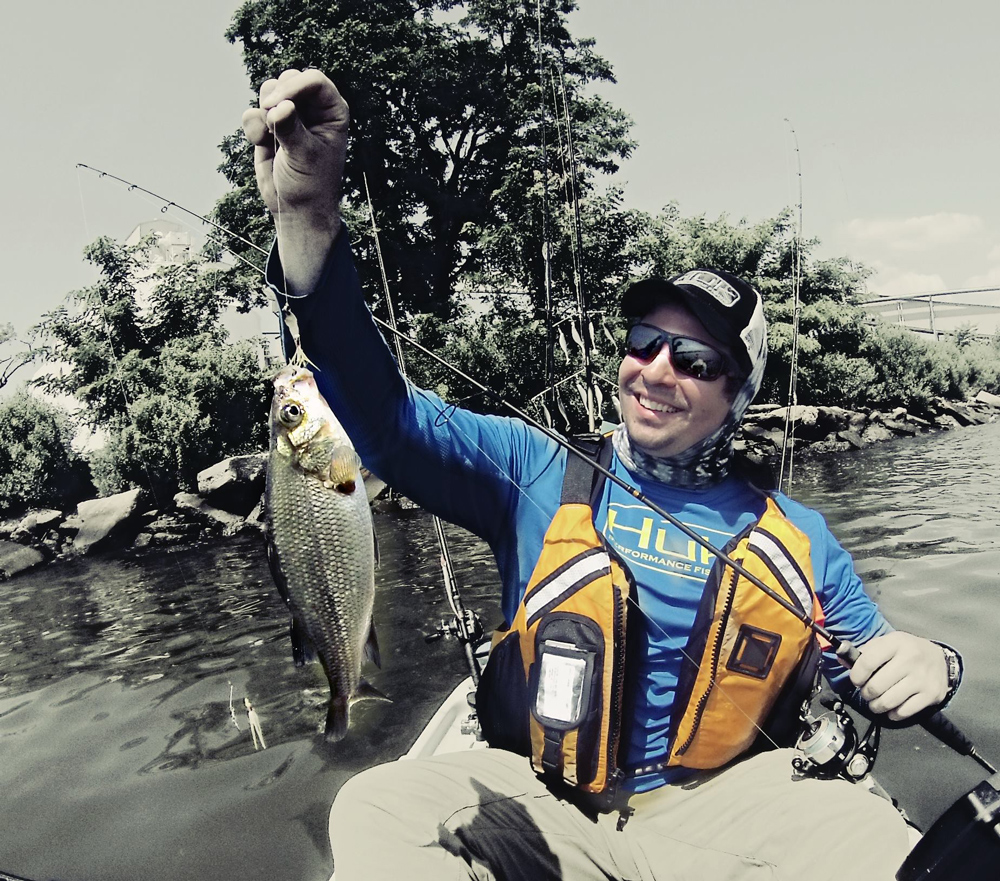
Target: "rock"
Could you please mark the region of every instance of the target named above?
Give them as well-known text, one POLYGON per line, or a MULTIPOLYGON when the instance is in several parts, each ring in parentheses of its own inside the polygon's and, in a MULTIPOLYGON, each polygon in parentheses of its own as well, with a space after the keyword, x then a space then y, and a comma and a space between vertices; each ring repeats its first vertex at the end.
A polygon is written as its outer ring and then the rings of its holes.
POLYGON ((915 426, 921 431, 928 431, 933 427, 931 422, 911 414, 907 414, 906 421, 913 424, 915 426))
POLYGON ((963 405, 942 400, 938 404, 939 409, 943 415, 952 417, 960 426, 967 426, 979 424, 984 424, 988 421, 988 417, 978 413, 963 405))
POLYGON ((863 431, 861 436, 864 444, 869 445, 893 439, 896 436, 888 428, 876 422, 871 422, 863 431))
POLYGON ((199 495, 188 493, 179 493, 173 497, 176 508, 193 512, 207 522, 220 525, 224 535, 232 535, 242 530, 246 524, 245 518, 215 507, 211 505, 199 495))
POLYGON ((860 434, 855 429, 846 429, 837 433, 837 438, 848 443, 851 448, 858 449, 864 449, 867 445, 860 434))
POLYGON ((44 562, 46 558, 42 553, 35 549, 18 544, 10 541, 0 540, 0 581, 5 580, 34 567, 44 562))
POLYGON ((362 466, 361 472, 369 504, 373 501, 387 488, 387 484, 367 469, 362 466))
POLYGON ((197 477, 199 494, 213 507, 237 515, 242 518, 250 513, 259 500, 264 488, 268 453, 262 453, 231 457, 199 473, 197 477))
POLYGON ((852 424, 852 419, 856 414, 853 412, 840 407, 830 406, 818 407, 818 423, 822 426, 824 431, 831 433, 848 428, 852 424))
MULTIPOLYGON (((814 406, 796 405, 791 407, 782 407, 771 411, 763 415, 758 421, 761 426, 769 428, 778 429, 783 433, 786 417, 790 419, 796 437, 807 440, 823 440, 829 432, 829 428, 822 425, 820 417, 820 408, 814 406)), ((780 448, 781 441, 777 441, 780 448)))
POLYGON ((258 503, 245 520, 247 524, 264 532, 267 528, 266 519, 266 514, 263 497, 258 502, 258 503))
POLYGON ((846 440, 839 439, 835 435, 812 444, 803 451, 810 456, 839 452, 844 452, 853 448, 853 444, 846 440))
POLYGON ((953 416, 946 414, 935 416, 933 424, 940 428, 947 429, 951 429, 960 427, 960 424, 953 416))
POLYGON ((64 516, 62 512, 54 509, 45 509, 31 512, 19 521, 14 531, 15 534, 22 534, 34 537, 40 537, 61 522, 64 516))
POLYGON ((918 432, 918 428, 910 423, 892 418, 884 418, 883 423, 884 427, 897 434, 902 434, 910 436, 915 436, 918 432))
POLYGON ((981 390, 974 399, 974 402, 996 408, 1000 408, 1000 396, 981 390))
POLYGON ((783 431, 771 428, 767 428, 757 425, 744 424, 742 431, 743 437, 754 440, 759 444, 765 444, 772 447, 777 450, 781 448, 783 441, 783 431))
POLYGON ((74 552, 84 554, 128 543, 134 539, 141 526, 141 517, 151 508, 147 495, 142 489, 135 489, 115 495, 81 502, 75 513, 65 520, 63 526, 70 530, 77 530, 72 545, 74 552))

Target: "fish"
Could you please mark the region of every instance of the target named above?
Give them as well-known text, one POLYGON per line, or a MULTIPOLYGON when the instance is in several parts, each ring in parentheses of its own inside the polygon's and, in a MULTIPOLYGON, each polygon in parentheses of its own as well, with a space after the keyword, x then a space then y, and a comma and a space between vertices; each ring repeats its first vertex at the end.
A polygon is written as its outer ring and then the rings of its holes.
POLYGON ((349 729, 351 703, 364 697, 388 700, 361 676, 362 663, 367 659, 380 666, 380 653, 372 616, 375 593, 376 545, 371 511, 362 476, 360 460, 349 438, 319 390, 313 373, 307 367, 290 364, 276 374, 270 416, 270 445, 265 492, 268 556, 272 576, 290 611, 293 660, 298 667, 318 657, 329 681, 331 696, 324 732, 327 742, 343 740, 349 729))

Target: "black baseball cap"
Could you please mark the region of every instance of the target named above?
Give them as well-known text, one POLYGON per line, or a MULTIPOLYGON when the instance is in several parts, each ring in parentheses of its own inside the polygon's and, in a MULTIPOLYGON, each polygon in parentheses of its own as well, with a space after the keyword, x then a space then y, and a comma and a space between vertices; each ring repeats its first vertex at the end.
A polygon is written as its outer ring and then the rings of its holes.
POLYGON ((627 318, 641 318, 664 302, 677 299, 691 310, 712 336, 731 350, 740 368, 748 377, 758 362, 767 358, 766 326, 760 294, 748 283, 734 275, 722 270, 698 268, 680 274, 669 279, 654 276, 632 283, 622 295, 621 310, 627 318))

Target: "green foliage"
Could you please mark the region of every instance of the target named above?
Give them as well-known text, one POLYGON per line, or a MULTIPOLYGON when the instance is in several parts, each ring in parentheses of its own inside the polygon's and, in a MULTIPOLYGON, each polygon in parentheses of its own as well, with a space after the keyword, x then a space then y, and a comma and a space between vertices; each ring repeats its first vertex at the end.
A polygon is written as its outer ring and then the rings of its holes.
MULTIPOLYGON (((576 6, 572 0, 544 0, 541 11, 546 82, 539 83, 536 4, 502 0, 248 0, 236 13, 226 37, 243 45, 244 63, 255 88, 285 67, 315 67, 330 74, 351 107, 352 125, 344 191, 349 212, 365 219, 353 228, 361 274, 381 297, 380 280, 366 208, 366 183, 374 205, 388 281, 401 317, 427 313, 446 319, 456 312, 453 297, 458 277, 483 272, 503 279, 503 290, 529 290, 544 303, 542 179, 548 173, 553 201, 566 207, 570 171, 568 133, 572 133, 577 192, 587 194, 594 173, 615 171, 617 159, 631 151, 626 117, 601 98, 583 94, 588 83, 611 80, 609 65, 593 52, 592 41, 576 40, 567 32, 566 15, 576 6), (540 151, 543 135, 551 153, 550 169, 545 172, 540 151), (542 120, 543 91, 548 109, 542 120)), ((221 169, 236 189, 217 205, 216 215, 231 228, 250 230, 261 244, 271 236, 261 223, 265 213, 255 190, 249 149, 240 133, 223 144, 227 156, 221 169)))
POLYGON ((106 426, 112 440, 93 459, 94 480, 103 496, 135 486, 149 487, 159 496, 173 493, 176 489, 195 490, 197 472, 228 456, 251 452, 264 446, 266 395, 261 375, 259 349, 246 341, 228 346, 213 339, 209 333, 168 342, 160 352, 155 367, 157 386, 133 402, 128 412, 113 419, 106 426))
POLYGON ((93 491, 86 464, 72 449, 70 445, 74 429, 72 421, 62 408, 22 391, 0 407, 0 516, 15 515, 35 507, 52 507, 67 511, 93 491))
POLYGON ((108 444, 93 457, 94 479, 102 495, 137 486, 151 490, 159 497, 194 486, 197 472, 225 457, 259 448, 263 444, 268 396, 261 367, 262 354, 258 345, 228 343, 219 319, 224 303, 235 298, 229 273, 195 260, 152 271, 148 261, 149 240, 134 246, 118 245, 105 237, 88 248, 86 254, 102 273, 96 285, 71 293, 62 307, 44 316, 36 331, 44 343, 39 351, 45 359, 59 366, 38 383, 52 392, 72 395, 84 405, 82 419, 108 436, 108 444))

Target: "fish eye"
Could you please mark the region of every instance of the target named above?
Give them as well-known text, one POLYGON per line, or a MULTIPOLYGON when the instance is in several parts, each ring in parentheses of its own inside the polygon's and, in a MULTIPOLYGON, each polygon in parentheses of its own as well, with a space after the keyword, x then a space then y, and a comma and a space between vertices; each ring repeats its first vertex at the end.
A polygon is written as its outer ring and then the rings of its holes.
POLYGON ((304 415, 301 407, 295 403, 287 403, 280 408, 278 414, 278 418, 282 425, 293 428, 300 424, 304 415))

